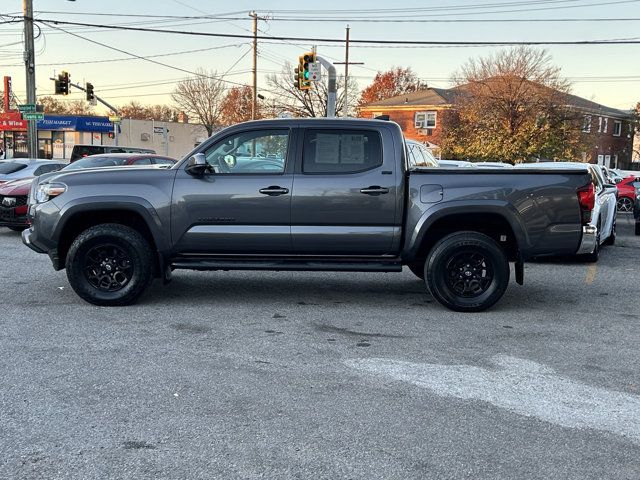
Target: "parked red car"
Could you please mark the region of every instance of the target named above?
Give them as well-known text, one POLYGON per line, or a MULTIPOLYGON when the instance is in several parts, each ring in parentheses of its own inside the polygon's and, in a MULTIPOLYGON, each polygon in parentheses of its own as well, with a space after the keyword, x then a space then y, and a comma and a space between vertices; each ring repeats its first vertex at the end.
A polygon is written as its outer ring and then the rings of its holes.
POLYGON ((626 212, 632 212, 633 210, 636 199, 636 189, 640 187, 640 177, 636 176, 630 176, 625 178, 619 183, 617 184, 618 192, 618 196, 617 207, 619 211, 626 212))
POLYGON ((0 226, 7 227, 15 231, 21 231, 28 227, 27 212, 28 195, 33 181, 35 177, 28 177, 28 178, 7 182, 0 186, 0 226))

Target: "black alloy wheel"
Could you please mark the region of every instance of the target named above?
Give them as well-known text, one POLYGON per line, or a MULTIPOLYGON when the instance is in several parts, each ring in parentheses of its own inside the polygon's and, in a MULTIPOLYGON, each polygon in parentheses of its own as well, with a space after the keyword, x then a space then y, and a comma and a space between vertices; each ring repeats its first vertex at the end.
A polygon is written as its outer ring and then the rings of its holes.
POLYGON ((481 233, 469 231, 465 231, 450 234, 438 241, 428 254, 424 267, 426 284, 434 298, 452 311, 475 312, 486 310, 497 302, 503 295, 509 283, 510 271, 507 255, 498 243, 490 237, 481 233))
POLYGON ((490 261, 481 253, 476 250, 473 249, 469 250, 462 250, 450 256, 445 268, 447 272, 445 279, 449 288, 461 297, 469 298, 476 297, 487 291, 493 280, 493 273, 490 261))
POLYGON ((114 244, 99 244, 88 251, 84 259, 84 273, 88 282, 96 289, 108 292, 114 292, 119 290, 126 286, 131 279, 133 274, 133 265, 132 260, 126 251, 114 244))
POLYGON ((152 282, 154 267, 153 250, 148 241, 136 230, 128 226, 117 224, 101 224, 89 228, 76 237, 68 251, 65 264, 68 281, 76 293, 89 303, 104 306, 117 306, 131 304, 137 300, 152 282))

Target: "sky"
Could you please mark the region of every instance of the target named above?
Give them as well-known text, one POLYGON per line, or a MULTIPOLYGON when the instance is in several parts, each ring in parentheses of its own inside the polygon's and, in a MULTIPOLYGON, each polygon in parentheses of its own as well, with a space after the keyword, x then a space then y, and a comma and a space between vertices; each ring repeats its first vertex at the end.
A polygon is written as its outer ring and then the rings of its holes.
MULTIPOLYGON (((246 35, 251 34, 252 23, 248 13, 253 10, 266 19, 259 22, 260 35, 314 38, 344 38, 346 25, 350 25, 351 40, 492 41, 571 41, 640 38, 640 0, 477 0, 401 1, 393 3, 370 0, 349 2, 328 0, 318 3, 284 0, 274 1, 134 0, 111 0, 107 2, 84 0, 33 0, 36 19, 53 19, 76 22, 246 35), (225 19, 176 19, 156 18, 151 15, 205 16, 225 14, 225 19), (372 18, 402 20, 395 22, 363 22, 372 18), (565 19, 598 19, 594 21, 548 22, 565 19), (104 16, 113 13, 133 16, 104 16), (332 21, 312 21, 328 17, 332 21)), ((200 67, 223 76, 229 87, 239 84, 251 84, 251 39, 227 38, 119 31, 59 24, 55 26, 42 25, 36 43, 36 71, 37 95, 53 95, 54 84, 49 78, 64 70, 70 72, 72 81, 77 83, 92 82, 97 95, 117 106, 135 100, 146 104, 171 103, 170 94, 176 83, 200 67), (166 65, 155 64, 130 55, 158 61, 166 65)), ((572 83, 572 93, 614 108, 631 109, 640 99, 640 44, 623 45, 546 46, 555 63, 572 83)), ((449 87, 451 76, 470 58, 487 55, 504 47, 472 46, 412 48, 393 46, 351 44, 350 61, 365 64, 350 66, 350 79, 363 88, 371 82, 376 72, 395 66, 409 67, 431 87, 449 87)), ((265 75, 280 72, 285 61, 296 62, 298 56, 317 43, 318 54, 332 61, 344 61, 345 45, 308 41, 258 40, 258 92, 269 98, 265 75)), ((22 59, 22 23, 0 24, 0 75, 12 76, 14 93, 22 100, 25 96, 25 80, 22 59)), ((22 0, 1 0, 0 15, 21 15, 22 0)), ((78 92, 68 96, 67 101, 85 97, 78 92)), ((338 73, 343 72, 345 66, 337 65, 338 73)))

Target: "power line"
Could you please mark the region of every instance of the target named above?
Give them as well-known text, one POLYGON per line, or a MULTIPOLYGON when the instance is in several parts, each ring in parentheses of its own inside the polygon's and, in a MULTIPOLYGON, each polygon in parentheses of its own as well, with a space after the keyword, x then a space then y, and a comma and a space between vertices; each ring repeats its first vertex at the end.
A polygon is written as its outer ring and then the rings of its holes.
MULTIPOLYGON (((280 17, 271 15, 268 21, 301 22, 348 22, 405 23, 518 23, 557 22, 633 22, 640 21, 640 17, 586 18, 486 18, 468 19, 405 18, 345 17, 341 18, 335 17, 280 17)), ((99 16, 137 18, 135 17, 170 19, 190 20, 211 19, 223 21, 229 20, 240 21, 246 21, 247 17, 232 17, 218 16, 213 14, 196 16, 158 15, 136 14, 76 12, 54 11, 38 11, 38 13, 72 15, 99 16)))
MULTIPOLYGON (((613 45, 640 44, 640 40, 635 37, 630 39, 591 40, 569 41, 553 41, 549 40, 531 41, 436 41, 410 40, 351 39, 350 43, 382 45, 449 45, 472 46, 476 45, 489 46, 524 45, 613 45)), ((37 21, 51 26, 58 25, 74 25, 91 26, 100 28, 117 30, 161 33, 224 38, 234 38, 251 39, 252 35, 203 32, 135 27, 127 27, 111 25, 105 25, 45 19, 41 19, 37 21)), ((289 37, 284 36, 258 36, 258 40, 274 40, 307 42, 344 43, 344 39, 338 38, 289 37)), ((87 41, 99 43, 81 36, 87 41)), ((67 33, 75 35, 72 31, 67 33)))
MULTIPOLYGON (((155 58, 180 55, 214 50, 233 47, 240 47, 247 44, 246 42, 241 42, 243 43, 229 44, 220 46, 189 50, 161 54, 149 55, 143 56, 146 58, 155 58)), ((129 57, 121 57, 121 58, 98 60, 93 60, 69 62, 62 62, 40 63, 37 66, 59 66, 87 64, 109 63, 113 62, 137 60, 139 58, 129 57)), ((9 67, 22 66, 22 64, 3 64, 5 65, 0 65, 0 67, 9 67)))
MULTIPOLYGON (((168 68, 186 73, 193 76, 211 79, 236 86, 247 86, 246 84, 227 80, 219 77, 208 75, 198 72, 196 72, 171 65, 144 57, 131 52, 126 51, 80 35, 72 32, 67 32, 60 27, 56 27, 52 27, 59 29, 71 35, 84 40, 121 53, 152 63, 168 68)), ((270 93, 276 93, 272 91, 264 88, 263 90, 270 93)))

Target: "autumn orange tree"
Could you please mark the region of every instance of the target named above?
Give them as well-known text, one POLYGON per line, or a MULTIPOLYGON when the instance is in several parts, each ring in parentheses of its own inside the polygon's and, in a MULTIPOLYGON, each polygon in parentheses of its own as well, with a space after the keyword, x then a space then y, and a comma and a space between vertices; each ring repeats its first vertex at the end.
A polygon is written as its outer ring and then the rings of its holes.
POLYGON ((569 97, 570 85, 561 75, 559 67, 553 65, 548 51, 524 46, 508 49, 489 56, 468 61, 454 78, 456 96, 455 114, 449 117, 447 125, 443 125, 444 137, 440 145, 444 157, 480 160, 500 160, 516 163, 535 158, 551 160, 581 160, 586 148, 586 138, 582 131, 582 114, 570 105, 569 97))
POLYGON ((394 67, 389 70, 384 72, 378 72, 374 78, 373 82, 362 91, 357 105, 362 106, 372 102, 416 91, 427 87, 426 83, 421 82, 420 80, 410 67, 405 68, 399 67, 394 67))
MULTIPOLYGON (((236 87, 229 89, 226 95, 222 101, 221 108, 221 113, 220 120, 222 124, 229 125, 251 120, 252 112, 252 87, 248 86, 236 87)), ((260 118, 259 112, 256 112, 256 118, 260 118)))

